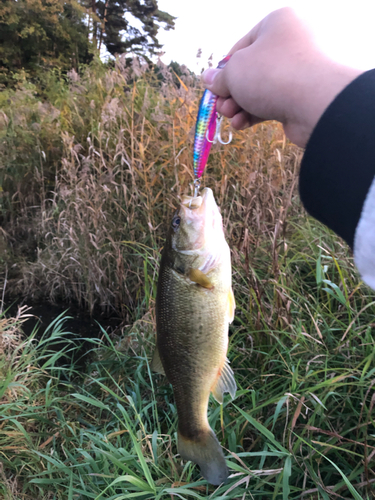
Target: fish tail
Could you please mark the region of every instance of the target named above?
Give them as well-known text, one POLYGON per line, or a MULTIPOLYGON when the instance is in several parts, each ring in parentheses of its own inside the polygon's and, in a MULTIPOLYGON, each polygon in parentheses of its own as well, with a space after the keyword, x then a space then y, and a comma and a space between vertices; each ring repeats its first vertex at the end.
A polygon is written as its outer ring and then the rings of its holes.
POLYGON ((202 476, 210 483, 214 485, 218 485, 226 481, 228 477, 228 469, 225 460, 222 448, 214 432, 209 427, 205 430, 200 432, 199 439, 193 440, 184 437, 178 430, 178 449, 179 453, 184 460, 189 460, 199 464, 202 476))

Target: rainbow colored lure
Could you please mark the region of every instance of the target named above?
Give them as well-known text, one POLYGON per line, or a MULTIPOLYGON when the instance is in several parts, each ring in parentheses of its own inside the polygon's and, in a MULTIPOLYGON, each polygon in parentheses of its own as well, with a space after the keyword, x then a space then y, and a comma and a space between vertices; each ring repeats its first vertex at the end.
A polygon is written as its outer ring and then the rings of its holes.
MULTIPOLYGON (((206 165, 212 144, 218 140, 222 143, 220 136, 220 121, 216 109, 216 104, 218 96, 214 95, 210 90, 206 89, 203 94, 200 104, 196 124, 194 146, 194 175, 196 180, 200 178, 206 165)), ((223 68, 230 58, 231 56, 229 55, 219 62, 218 67, 219 69, 223 68)))

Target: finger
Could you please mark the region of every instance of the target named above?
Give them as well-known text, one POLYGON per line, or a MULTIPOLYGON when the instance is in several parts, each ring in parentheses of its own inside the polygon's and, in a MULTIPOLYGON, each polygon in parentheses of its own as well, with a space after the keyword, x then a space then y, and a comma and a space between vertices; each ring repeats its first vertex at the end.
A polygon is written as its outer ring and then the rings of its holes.
POLYGON ((207 70, 202 74, 202 79, 204 86, 210 90, 216 95, 223 97, 229 97, 230 93, 227 85, 225 80, 224 69, 215 69, 211 68, 207 70))
POLYGON ((274 11, 269 14, 264 18, 256 25, 242 38, 234 45, 228 53, 228 55, 232 55, 239 50, 243 49, 253 44, 261 35, 265 31, 270 31, 270 24, 274 29, 275 25, 280 25, 292 19, 296 19, 297 16, 295 11, 290 7, 283 7, 274 11))
POLYGON ((231 97, 227 98, 219 97, 216 108, 218 112, 228 118, 231 118, 242 110, 242 109, 231 97))
POLYGON ((232 55, 233 54, 237 51, 245 48, 253 44, 257 38, 258 38, 261 26, 262 26, 263 20, 253 27, 251 31, 249 32, 234 45, 228 53, 228 55, 232 55))
POLYGON ((264 121, 264 120, 254 115, 252 115, 242 110, 242 111, 238 113, 233 117, 231 121, 231 125, 234 129, 238 130, 242 130, 253 126, 264 121))
MULTIPOLYGON (((224 97, 228 97, 230 94, 226 84, 225 83, 225 75, 224 69, 218 69, 210 68, 205 71, 202 75, 202 80, 204 85, 217 95, 224 97)), ((256 39, 260 30, 261 25, 262 21, 251 30, 251 31, 235 44, 229 52, 228 55, 231 55, 240 50, 247 47, 253 43, 256 39)), ((230 64, 230 61, 227 63, 230 64)))

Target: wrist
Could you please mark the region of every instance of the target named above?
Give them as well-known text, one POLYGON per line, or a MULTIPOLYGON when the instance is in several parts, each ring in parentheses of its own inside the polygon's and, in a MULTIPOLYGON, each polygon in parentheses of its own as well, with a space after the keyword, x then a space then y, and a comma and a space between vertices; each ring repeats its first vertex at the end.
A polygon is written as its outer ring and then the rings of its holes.
POLYGON ((321 59, 315 64, 311 64, 311 59, 309 66, 308 71, 301 70, 299 80, 296 86, 296 91, 291 94, 292 98, 292 102, 289 109, 294 110, 284 126, 286 133, 293 142, 302 147, 305 147, 314 129, 324 112, 330 104, 340 93, 348 85, 364 71, 341 65, 328 59, 324 63, 321 59))

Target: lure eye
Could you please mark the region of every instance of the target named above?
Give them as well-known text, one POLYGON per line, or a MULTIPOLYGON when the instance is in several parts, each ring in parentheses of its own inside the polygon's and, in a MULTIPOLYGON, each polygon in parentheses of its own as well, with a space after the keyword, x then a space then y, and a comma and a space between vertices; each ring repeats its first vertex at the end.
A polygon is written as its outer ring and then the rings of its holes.
POLYGON ((175 216, 172 221, 171 225, 174 231, 177 231, 179 227, 181 220, 182 219, 178 216, 175 216))

